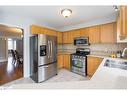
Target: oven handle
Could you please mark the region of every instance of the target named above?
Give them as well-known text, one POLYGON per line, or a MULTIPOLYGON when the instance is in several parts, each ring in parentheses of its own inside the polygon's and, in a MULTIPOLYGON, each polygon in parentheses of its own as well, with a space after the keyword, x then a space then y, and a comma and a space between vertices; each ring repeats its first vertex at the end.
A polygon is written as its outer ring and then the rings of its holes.
POLYGON ((84 68, 82 67, 78 67, 80 66, 71 65, 78 68, 84 68))

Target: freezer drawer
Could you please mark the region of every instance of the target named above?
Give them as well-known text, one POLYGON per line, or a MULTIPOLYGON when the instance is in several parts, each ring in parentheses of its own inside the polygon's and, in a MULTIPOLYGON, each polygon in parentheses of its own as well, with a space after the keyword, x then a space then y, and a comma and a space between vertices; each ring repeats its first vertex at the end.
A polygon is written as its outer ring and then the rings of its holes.
POLYGON ((52 64, 38 67, 38 82, 41 82, 46 80, 56 75, 57 73, 57 64, 56 63, 52 63, 52 64))

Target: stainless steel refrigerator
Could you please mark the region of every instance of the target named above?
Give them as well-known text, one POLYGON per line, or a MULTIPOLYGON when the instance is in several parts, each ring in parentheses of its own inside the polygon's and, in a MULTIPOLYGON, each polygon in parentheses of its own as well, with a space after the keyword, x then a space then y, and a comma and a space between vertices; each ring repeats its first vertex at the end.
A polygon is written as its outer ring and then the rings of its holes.
POLYGON ((56 36, 52 36, 40 34, 41 35, 35 35, 30 37, 30 77, 36 82, 41 82, 46 80, 56 75, 57 75, 57 38, 56 36))

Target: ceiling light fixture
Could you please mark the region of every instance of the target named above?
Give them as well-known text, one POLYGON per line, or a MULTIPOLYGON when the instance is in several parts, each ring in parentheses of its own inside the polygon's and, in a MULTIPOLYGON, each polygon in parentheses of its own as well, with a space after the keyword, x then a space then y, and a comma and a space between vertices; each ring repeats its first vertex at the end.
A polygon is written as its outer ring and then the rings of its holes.
POLYGON ((115 4, 113 7, 115 11, 118 11, 118 8, 115 4))
POLYGON ((63 9, 62 11, 61 9, 61 14, 66 18, 70 17, 72 14, 72 10, 68 9, 63 9))

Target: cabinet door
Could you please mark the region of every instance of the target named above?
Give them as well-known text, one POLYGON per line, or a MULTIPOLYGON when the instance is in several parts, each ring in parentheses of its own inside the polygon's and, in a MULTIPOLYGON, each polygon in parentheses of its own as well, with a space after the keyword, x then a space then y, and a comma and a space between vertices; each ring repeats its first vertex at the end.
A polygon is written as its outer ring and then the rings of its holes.
POLYGON ((57 65, 58 69, 60 69, 64 67, 63 62, 63 55, 61 54, 57 56, 57 65))
POLYGON ((73 42, 73 31, 68 31, 68 43, 72 44, 73 42))
POLYGON ((80 30, 80 36, 83 37, 89 37, 89 28, 84 28, 80 30))
POLYGON ((87 60, 87 73, 89 76, 93 76, 93 74, 94 74, 101 63, 103 59, 102 58, 94 57, 88 57, 87 60))
POLYGON ((31 25, 30 28, 31 35, 32 34, 40 34, 41 32, 41 28, 35 25, 31 25))
POLYGON ((95 44, 96 43, 100 43, 100 27, 98 26, 92 26, 94 27, 90 27, 89 30, 89 39, 90 43, 95 44))
POLYGON ((127 37, 127 6, 121 6, 120 9, 120 36, 123 37, 127 37))
POLYGON ((115 43, 116 41, 116 33, 115 29, 116 31, 115 27, 115 23, 108 23, 110 24, 105 24, 100 26, 101 36, 101 43, 115 43))
POLYGON ((52 36, 57 36, 57 32, 53 30, 51 30, 52 34, 52 36))
POLYGON ((61 32, 57 32, 57 42, 58 44, 62 44, 62 33, 61 32))
POLYGON ((63 35, 63 42, 64 44, 68 44, 69 43, 68 40, 68 32, 64 32, 63 35))
POLYGON ((70 70, 70 55, 68 54, 64 54, 63 56, 64 68, 68 70, 70 70))
POLYGON ((72 33, 73 36, 73 39, 79 37, 80 37, 80 30, 74 30, 72 31, 73 35, 72 33))

